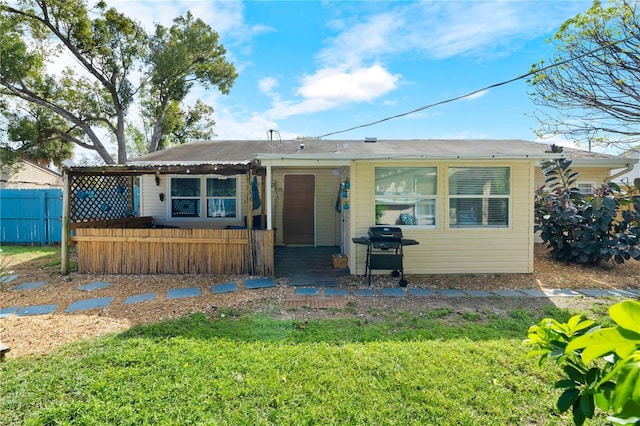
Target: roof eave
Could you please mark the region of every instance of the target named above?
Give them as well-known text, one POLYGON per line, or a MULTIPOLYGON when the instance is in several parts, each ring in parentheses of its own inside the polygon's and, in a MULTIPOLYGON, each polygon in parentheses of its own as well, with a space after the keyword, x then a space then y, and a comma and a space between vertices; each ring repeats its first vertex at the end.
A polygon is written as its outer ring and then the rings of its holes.
POLYGON ((496 154, 453 154, 432 155, 426 154, 345 154, 329 153, 325 154, 321 153, 315 154, 257 154, 255 158, 258 160, 281 160, 286 159, 309 160, 386 160, 390 159, 407 160, 448 160, 452 159, 471 160, 543 160, 564 158, 561 154, 522 154, 518 155, 510 154, 506 155, 496 154))

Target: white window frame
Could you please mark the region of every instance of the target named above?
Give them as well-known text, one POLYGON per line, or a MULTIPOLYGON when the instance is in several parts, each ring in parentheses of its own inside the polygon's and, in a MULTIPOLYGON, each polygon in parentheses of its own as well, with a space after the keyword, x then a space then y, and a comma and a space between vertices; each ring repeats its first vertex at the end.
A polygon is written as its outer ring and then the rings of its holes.
MULTIPOLYGON (((437 227, 438 219, 438 166, 404 166, 400 167, 376 166, 373 171, 374 179, 374 208, 377 214, 377 205, 405 205, 413 211, 412 217, 418 221, 417 225, 401 223, 399 218, 395 223, 384 223, 392 226, 433 229, 437 227), (389 188, 382 188, 376 180, 376 170, 381 169, 403 169, 409 171, 413 171, 420 170, 424 171, 424 177, 431 173, 434 177, 433 188, 433 194, 420 194, 415 191, 416 185, 416 178, 411 184, 411 192, 407 191, 385 191, 389 188), (432 202, 432 214, 418 214, 419 206, 423 204, 427 200, 432 202)), ((376 224, 378 219, 376 214, 376 224)))
POLYGON ((233 175, 229 176, 221 175, 168 175, 166 193, 168 194, 167 199, 167 220, 179 222, 188 221, 231 222, 239 222, 242 218, 241 187, 241 179, 242 175, 233 175), (235 197, 226 197, 229 198, 235 198, 236 206, 236 214, 232 217, 208 217, 208 200, 215 197, 207 197, 207 180, 212 178, 219 179, 235 179, 236 193, 235 197), (200 184, 200 193, 196 196, 172 196, 172 183, 174 179, 198 179, 200 184), (174 216, 173 207, 173 199, 190 199, 199 200, 199 210, 197 216, 174 216))
POLYGON ((449 166, 447 170, 447 184, 448 191, 447 204, 449 211, 449 229, 506 229, 510 228, 512 221, 512 209, 511 202, 513 190, 512 175, 512 168, 508 166, 449 166), (507 194, 487 194, 483 193, 463 194, 452 194, 451 188, 452 186, 451 181, 454 169, 468 170, 495 169, 506 169, 508 172, 508 189, 507 194), (474 200, 481 200, 482 204, 487 203, 487 207, 483 208, 488 211, 488 204, 490 200, 505 199, 506 203, 507 213, 505 218, 506 224, 475 223, 471 224, 460 223, 459 218, 461 212, 457 211, 458 207, 451 207, 453 200, 465 200, 463 199, 474 200))
POLYGON ((596 182, 594 181, 578 181, 576 185, 581 195, 586 196, 586 195, 590 195, 592 192, 596 187, 596 182), (587 192, 583 192, 586 186, 590 186, 589 187, 587 192))

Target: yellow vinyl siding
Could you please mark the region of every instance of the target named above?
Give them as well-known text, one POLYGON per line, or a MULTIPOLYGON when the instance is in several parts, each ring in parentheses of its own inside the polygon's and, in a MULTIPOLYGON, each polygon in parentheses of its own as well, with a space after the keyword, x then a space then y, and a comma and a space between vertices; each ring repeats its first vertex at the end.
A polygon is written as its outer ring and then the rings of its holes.
MULTIPOLYGON (((595 182, 595 185, 598 186, 605 182, 610 175, 610 168, 593 167, 585 168, 575 167, 572 165, 571 169, 575 172, 579 172, 578 182, 595 182)), ((535 172, 535 188, 544 185, 545 178, 540 167, 536 167, 535 172)))
MULTIPOLYGON (((405 162, 358 162, 352 167, 353 211, 357 213, 352 219, 353 237, 364 235, 374 223, 374 167, 438 167, 437 224, 435 228, 424 228, 409 226, 402 228, 404 237, 418 240, 421 245, 404 247, 404 269, 407 274, 503 273, 525 273, 533 271, 533 200, 532 185, 534 162, 526 160, 507 162, 495 161, 405 162), (449 228, 447 187, 448 183, 448 169, 455 166, 490 167, 511 167, 511 194, 509 204, 510 214, 508 228, 477 228, 469 229, 449 228)), ((363 274, 365 269, 366 247, 351 244, 355 254, 350 265, 353 274, 363 274)), ((387 272, 373 270, 374 274, 387 272)))

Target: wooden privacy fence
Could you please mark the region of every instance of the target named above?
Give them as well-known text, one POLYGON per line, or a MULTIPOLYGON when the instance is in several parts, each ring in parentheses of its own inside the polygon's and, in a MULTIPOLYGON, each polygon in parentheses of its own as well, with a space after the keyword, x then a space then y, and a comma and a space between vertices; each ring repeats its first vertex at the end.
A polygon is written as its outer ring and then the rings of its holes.
POLYGON ((81 273, 149 274, 246 274, 251 272, 249 261, 249 239, 253 248, 253 275, 274 276, 274 239, 272 230, 252 230, 250 240, 247 229, 189 229, 167 228, 78 228, 72 240, 77 243, 78 269, 81 273))

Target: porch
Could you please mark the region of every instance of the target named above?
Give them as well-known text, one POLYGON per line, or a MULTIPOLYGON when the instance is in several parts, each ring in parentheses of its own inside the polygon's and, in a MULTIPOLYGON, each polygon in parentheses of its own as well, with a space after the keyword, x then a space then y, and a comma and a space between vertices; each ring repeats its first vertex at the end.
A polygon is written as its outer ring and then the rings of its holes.
MULTIPOLYGON (((62 274, 69 273, 69 246, 75 244, 78 252, 78 270, 83 273, 144 274, 242 274, 272 276, 274 271, 273 249, 274 245, 274 231, 270 229, 253 229, 253 220, 248 220, 244 226, 231 226, 227 223, 180 223, 181 227, 158 224, 155 216, 138 216, 133 196, 135 183, 149 176, 158 184, 164 175, 184 175, 195 176, 216 175, 224 179, 228 176, 244 176, 245 184, 243 205, 252 207, 256 187, 254 177, 261 177, 264 192, 264 169, 255 162, 225 164, 132 166, 124 165, 93 167, 70 167, 63 170, 64 183, 62 249, 62 274)), ((199 200, 188 200, 179 205, 199 206, 199 200)), ((261 217, 266 217, 264 202, 257 213, 261 217)), ((159 199, 164 202, 164 193, 159 193, 159 199)), ((245 212, 251 214, 254 208, 245 212)))
POLYGON ((339 286, 338 278, 349 275, 349 268, 333 268, 332 254, 340 253, 340 248, 336 246, 310 247, 282 246, 276 246, 274 249, 274 269, 276 277, 287 277, 290 286, 305 286, 322 287, 339 286))

